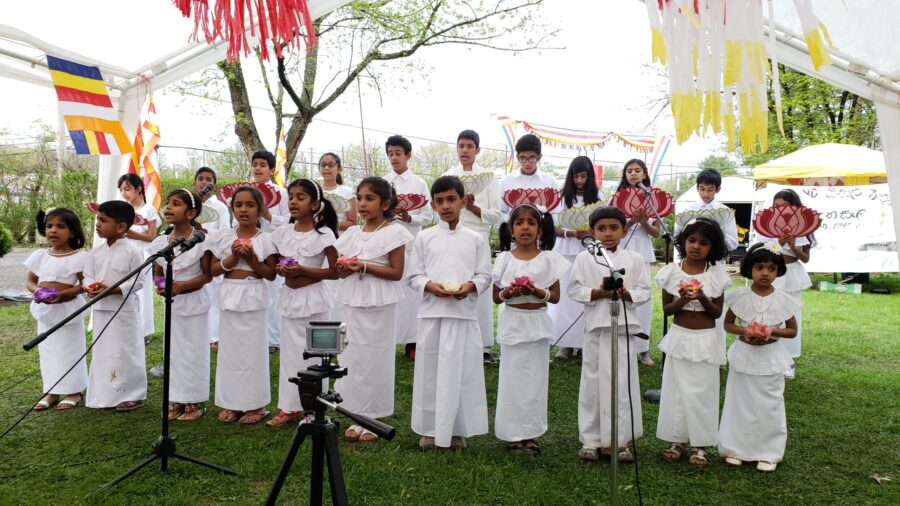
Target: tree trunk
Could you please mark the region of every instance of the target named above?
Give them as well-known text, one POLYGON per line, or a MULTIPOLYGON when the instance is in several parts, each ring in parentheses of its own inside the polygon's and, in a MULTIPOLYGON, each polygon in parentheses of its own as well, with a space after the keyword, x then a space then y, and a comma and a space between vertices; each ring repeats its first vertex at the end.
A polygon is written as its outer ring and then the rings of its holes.
POLYGON ((221 61, 216 64, 223 73, 228 83, 235 121, 235 133, 238 137, 248 159, 248 161, 254 152, 265 149, 254 122, 250 101, 240 62, 238 59, 230 64, 225 61, 221 61))

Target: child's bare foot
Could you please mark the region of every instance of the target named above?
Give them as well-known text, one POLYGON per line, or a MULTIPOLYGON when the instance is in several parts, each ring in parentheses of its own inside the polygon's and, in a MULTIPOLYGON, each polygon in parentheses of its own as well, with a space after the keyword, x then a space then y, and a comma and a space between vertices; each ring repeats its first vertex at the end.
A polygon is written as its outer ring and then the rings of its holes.
POLYGON ((246 412, 240 418, 238 421, 243 424, 254 424, 258 423, 264 419, 270 413, 263 407, 246 412))
POLYGON ((357 441, 362 442, 373 442, 379 439, 378 435, 364 428, 357 441))
POLYGON ((288 412, 281 410, 278 414, 266 423, 266 426, 271 427, 276 427, 299 422, 303 417, 303 411, 293 412, 288 412))
POLYGON ((67 394, 64 399, 59 402, 57 406, 57 410, 67 410, 75 407, 81 402, 83 398, 81 393, 67 394))
POLYGON ((136 410, 142 406, 143 401, 125 401, 118 404, 115 408, 117 412, 124 412, 136 410))
POLYGON ((224 409, 226 410, 221 411, 217 417, 218 420, 226 423, 230 422, 234 422, 241 418, 244 413, 239 411, 228 409, 224 409))
POLYGON ((32 409, 35 411, 40 411, 47 410, 58 402, 59 396, 55 394, 48 394, 40 400, 32 409))

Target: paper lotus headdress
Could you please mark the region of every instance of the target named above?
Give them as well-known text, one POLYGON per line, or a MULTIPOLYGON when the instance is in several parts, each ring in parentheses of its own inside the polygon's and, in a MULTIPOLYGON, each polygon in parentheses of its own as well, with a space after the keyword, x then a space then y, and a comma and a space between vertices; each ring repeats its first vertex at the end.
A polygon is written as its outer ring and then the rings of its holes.
POLYGON ((428 202, 426 195, 416 194, 397 194, 397 204, 395 207, 395 211, 402 212, 409 212, 424 207, 428 202))
POLYGON ((819 213, 807 207, 785 204, 764 209, 758 212, 753 222, 754 229, 762 236, 773 238, 778 238, 785 235, 790 235, 796 237, 804 237, 813 233, 821 224, 821 219, 819 213))
POLYGON ((610 201, 610 205, 617 207, 629 218, 638 212, 642 211, 649 216, 655 216, 651 208, 656 210, 660 217, 666 217, 674 211, 674 202, 670 194, 658 188, 653 188, 649 189, 649 195, 644 194, 641 189, 634 187, 628 187, 616 192, 610 201))
MULTIPOLYGON (((133 225, 141 226, 148 225, 148 220, 139 214, 135 214, 134 221, 133 225)), ((95 202, 90 202, 84 205, 86 208, 96 215, 98 214, 99 204, 95 202)))
POLYGON ((219 193, 219 199, 228 205, 232 196, 237 188, 244 186, 251 186, 256 188, 262 193, 265 205, 268 209, 277 206, 280 202, 282 197, 280 192, 268 184, 255 182, 240 182, 222 186, 219 193))
POLYGON ((561 197, 558 191, 554 188, 517 188, 508 190, 503 194, 502 199, 505 204, 511 208, 525 204, 536 206, 540 205, 545 207, 548 212, 556 208, 561 201, 561 197))
POLYGON ((480 173, 465 174, 458 176, 461 181, 466 188, 466 192, 477 196, 480 193, 490 185, 494 178, 494 175, 490 172, 478 172, 480 173))
POLYGON ((590 230, 589 221, 590 214, 596 209, 602 206, 602 202, 596 202, 588 205, 567 208, 562 210, 557 217, 557 222, 560 227, 581 232, 590 230))

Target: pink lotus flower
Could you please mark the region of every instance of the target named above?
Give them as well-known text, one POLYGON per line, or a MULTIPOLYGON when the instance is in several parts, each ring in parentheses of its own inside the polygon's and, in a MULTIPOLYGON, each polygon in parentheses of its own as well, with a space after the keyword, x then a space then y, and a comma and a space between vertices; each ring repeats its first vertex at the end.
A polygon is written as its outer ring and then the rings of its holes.
POLYGON ((752 340, 759 340, 766 341, 771 333, 771 329, 763 323, 757 322, 752 322, 747 325, 745 333, 745 337, 752 340))
POLYGON ((527 276, 517 276, 514 280, 511 286, 523 286, 521 287, 530 286, 534 286, 534 282, 527 276))
POLYGON ((33 294, 33 299, 38 302, 43 302, 48 300, 58 295, 58 291, 56 288, 48 287, 41 287, 36 290, 33 294))
POLYGON ((248 238, 238 238, 233 241, 233 244, 241 245, 245 245, 252 246, 252 239, 248 238))
POLYGON ((281 256, 279 260, 279 264, 283 266, 290 266, 297 265, 298 262, 293 258, 289 257, 281 256))
POLYGON ((349 266, 350 264, 354 264, 359 262, 359 258, 355 256, 349 257, 342 256, 337 259, 337 266, 349 266))
POLYGON ((84 286, 85 289, 91 291, 98 289, 101 285, 99 282, 94 282, 84 286))
POLYGON ((678 288, 687 290, 688 292, 695 293, 700 290, 703 286, 701 282, 695 278, 693 278, 687 281, 682 281, 677 284, 678 288))

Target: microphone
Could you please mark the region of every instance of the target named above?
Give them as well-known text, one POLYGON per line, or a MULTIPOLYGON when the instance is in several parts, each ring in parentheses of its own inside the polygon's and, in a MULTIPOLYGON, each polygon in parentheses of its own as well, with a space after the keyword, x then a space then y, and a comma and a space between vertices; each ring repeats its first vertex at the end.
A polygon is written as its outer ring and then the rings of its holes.
POLYGON ((641 182, 636 182, 636 187, 640 189, 645 195, 649 195, 650 193, 649 189, 641 182))
POLYGON ((594 254, 596 253, 596 249, 599 243, 594 238, 590 236, 585 236, 581 241, 582 246, 586 248, 590 253, 594 254))
POLYGON ((180 251, 183 252, 189 250, 198 244, 204 242, 206 236, 203 232, 199 230, 195 230, 190 237, 182 242, 180 246, 180 251))
POLYGON ((163 232, 162 234, 165 235, 170 235, 174 230, 174 225, 170 224, 169 224, 163 232))
POLYGON ((206 195, 213 191, 215 187, 215 185, 211 183, 208 183, 204 188, 199 191, 197 195, 200 197, 201 202, 205 199, 206 195))

